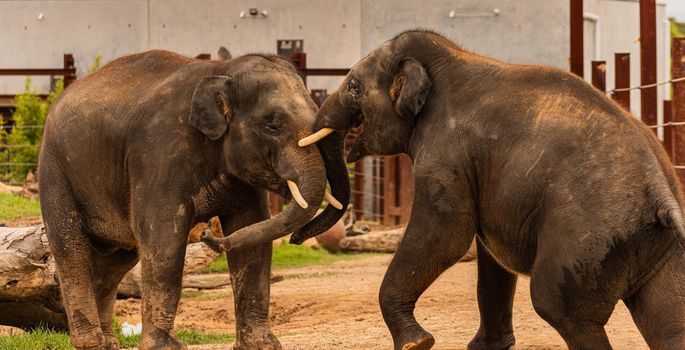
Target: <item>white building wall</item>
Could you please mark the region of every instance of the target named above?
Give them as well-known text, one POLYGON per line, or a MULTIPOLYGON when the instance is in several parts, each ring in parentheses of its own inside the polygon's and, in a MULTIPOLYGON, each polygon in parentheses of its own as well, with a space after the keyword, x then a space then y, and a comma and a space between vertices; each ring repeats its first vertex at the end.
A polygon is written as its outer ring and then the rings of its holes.
MULTIPOLYGON (((430 0, 418 1, 402 0, 159 0, 0 0, 0 68, 41 68, 62 67, 62 53, 70 52, 75 54, 79 74, 83 74, 96 55, 102 55, 105 62, 122 55, 154 48, 173 50, 191 56, 204 52, 215 55, 219 46, 226 45, 234 56, 250 52, 275 52, 277 39, 304 39, 309 67, 347 68, 398 32, 411 28, 422 27, 442 32, 467 49, 513 63, 534 63, 568 68, 569 46, 569 0, 430 0), (238 15, 252 7, 269 12, 265 18, 241 19, 238 15)), ((613 88, 613 52, 631 52, 633 85, 639 85, 639 8, 637 0, 586 0, 586 11, 599 15, 601 22, 601 58, 607 60, 609 66, 607 86, 613 88)), ((658 8, 659 34, 659 81, 667 79, 664 30, 660 23, 664 18, 664 7, 658 8)), ((23 89, 24 78, 0 77, 0 94, 16 93, 23 89)), ((590 78, 590 60, 594 54, 593 46, 594 30, 592 23, 586 22, 586 79, 590 78)), ((310 78, 309 87, 335 89, 340 78, 310 78)), ((634 92, 632 109, 639 113, 639 92, 634 92)), ((48 82, 47 78, 34 81, 45 90, 48 82)))

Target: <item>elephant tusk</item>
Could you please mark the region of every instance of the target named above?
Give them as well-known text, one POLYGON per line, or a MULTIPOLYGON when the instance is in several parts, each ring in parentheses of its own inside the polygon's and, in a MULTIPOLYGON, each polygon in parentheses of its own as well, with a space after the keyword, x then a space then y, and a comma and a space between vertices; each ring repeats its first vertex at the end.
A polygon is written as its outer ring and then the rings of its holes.
POLYGON ((290 180, 287 180, 287 184, 294 200, 304 209, 308 209, 308 204, 302 196, 296 183, 290 180))
POLYGON ((335 129, 329 128, 323 128, 318 131, 308 136, 303 138, 298 141, 298 146, 303 147, 305 147, 313 144, 324 138, 329 135, 335 131, 335 129))
POLYGON ((327 190, 324 195, 324 200, 325 200, 331 204, 334 207, 339 210, 341 210, 343 209, 343 205, 330 193, 327 190))

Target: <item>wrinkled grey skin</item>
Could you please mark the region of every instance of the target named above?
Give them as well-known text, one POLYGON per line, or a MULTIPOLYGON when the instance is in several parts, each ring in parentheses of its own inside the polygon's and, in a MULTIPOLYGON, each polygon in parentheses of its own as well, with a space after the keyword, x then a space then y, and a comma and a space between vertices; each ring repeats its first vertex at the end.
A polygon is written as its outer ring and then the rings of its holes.
POLYGON ((381 309, 397 350, 430 349, 435 339, 418 324, 413 314, 416 300, 433 281, 464 254, 476 233, 478 240, 478 298, 481 316, 481 326, 468 349, 506 349, 514 344, 511 308, 518 273, 531 276, 531 297, 536 311, 561 334, 570 349, 611 349, 604 327, 617 302, 623 299, 651 349, 685 349, 685 259, 682 248, 683 226, 680 189, 670 162, 652 132, 601 93, 567 72, 547 67, 510 65, 464 51, 445 38, 429 31, 408 31, 389 41, 354 66, 339 89, 321 106, 315 126, 342 130, 363 122, 363 130, 347 157, 350 162, 367 155, 408 154, 414 162, 415 194, 411 217, 403 239, 383 281, 380 292, 381 309))
POLYGON ((70 341, 77 349, 118 349, 110 324, 117 283, 138 260, 142 260, 142 349, 180 349, 186 347, 170 334, 179 300, 187 234, 194 223, 219 215, 224 232, 233 233, 222 241, 226 245, 235 300, 237 335, 236 349, 280 349, 280 345, 269 329, 268 318, 271 240, 298 229, 312 218, 323 197, 326 181, 323 161, 316 146, 299 148, 296 141, 311 132, 317 109, 295 69, 286 61, 275 56, 249 55, 230 61, 197 61, 164 51, 153 51, 119 58, 69 87, 52 108, 47 119, 39 166, 41 204, 51 249, 55 257, 70 328, 70 341), (310 205, 306 210, 295 204, 269 220, 265 188, 289 196, 285 180, 294 180, 310 205))

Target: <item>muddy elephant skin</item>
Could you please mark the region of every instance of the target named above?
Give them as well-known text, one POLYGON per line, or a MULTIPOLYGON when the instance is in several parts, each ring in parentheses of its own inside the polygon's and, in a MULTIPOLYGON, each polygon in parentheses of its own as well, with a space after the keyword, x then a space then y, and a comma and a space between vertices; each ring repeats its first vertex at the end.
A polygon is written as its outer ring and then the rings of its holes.
POLYGON ((140 258, 142 265, 142 349, 180 349, 186 347, 171 334, 179 298, 186 241, 191 225, 219 215, 224 232, 230 235, 221 241, 227 252, 234 290, 237 325, 237 349, 277 349, 281 346, 268 327, 269 282, 271 259, 271 240, 300 228, 312 219, 323 197, 326 184, 325 163, 316 147, 297 147, 297 140, 311 132, 317 109, 295 68, 284 59, 267 55, 246 55, 230 61, 200 61, 163 51, 152 51, 118 58, 70 86, 53 106, 47 119, 39 166, 41 204, 51 248, 56 261, 69 322, 71 343, 78 349, 114 349, 119 348, 110 325, 117 283, 140 258), (288 181, 292 182, 308 205, 292 204, 278 216, 268 217, 266 189, 290 197, 288 181))
POLYGON ((468 349, 506 349, 514 344, 511 309, 518 274, 530 275, 532 301, 537 313, 558 331, 570 349, 611 349, 604 327, 616 303, 623 299, 649 346, 655 349, 685 349, 685 259, 682 243, 683 231, 682 198, 672 165, 652 131, 586 82, 562 70, 549 67, 507 64, 463 50, 445 37, 429 31, 416 30, 403 33, 378 48, 353 67, 340 87, 321 105, 314 132, 328 128, 342 132, 361 123, 364 129, 351 148, 347 161, 353 162, 367 155, 409 154, 414 164, 415 193, 410 222, 380 289, 380 307, 397 349, 430 349, 436 340, 418 324, 413 314, 416 300, 431 283, 466 252, 475 234, 478 239, 478 296, 481 318, 481 326, 468 349))

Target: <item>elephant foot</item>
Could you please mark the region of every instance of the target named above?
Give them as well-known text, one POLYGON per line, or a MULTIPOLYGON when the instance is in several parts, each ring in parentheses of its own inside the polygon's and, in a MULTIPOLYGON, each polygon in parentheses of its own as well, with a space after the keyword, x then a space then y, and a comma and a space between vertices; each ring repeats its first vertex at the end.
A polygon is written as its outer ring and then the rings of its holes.
POLYGON ((435 342, 434 337, 423 329, 419 327, 411 330, 404 331, 399 338, 401 341, 396 344, 396 349, 407 350, 427 350, 432 348, 435 342))
POLYGON ((118 350, 120 349, 120 345, 116 337, 113 335, 106 334, 105 337, 105 344, 104 349, 107 350, 118 350))
POLYGON ((187 347, 179 340, 173 336, 166 332, 159 330, 154 330, 151 334, 143 335, 139 348, 141 350, 187 350, 187 347))
POLYGON ((406 343, 402 346, 401 350, 427 350, 432 348, 435 342, 432 336, 425 338, 418 341, 418 343, 412 342, 406 343))
POLYGON ((507 350, 513 347, 515 343, 515 338, 513 332, 498 333, 497 338, 482 336, 479 332, 471 341, 468 345, 467 350, 507 350))
POLYGON ((104 349, 105 338, 101 332, 97 331, 92 331, 94 332, 83 334, 70 334, 70 342, 73 347, 79 350, 97 350, 104 349))
POLYGON ((282 346, 277 338, 272 333, 269 329, 263 330, 265 331, 247 332, 243 333, 236 342, 233 347, 234 350, 250 350, 254 349, 267 350, 282 350, 282 346))

